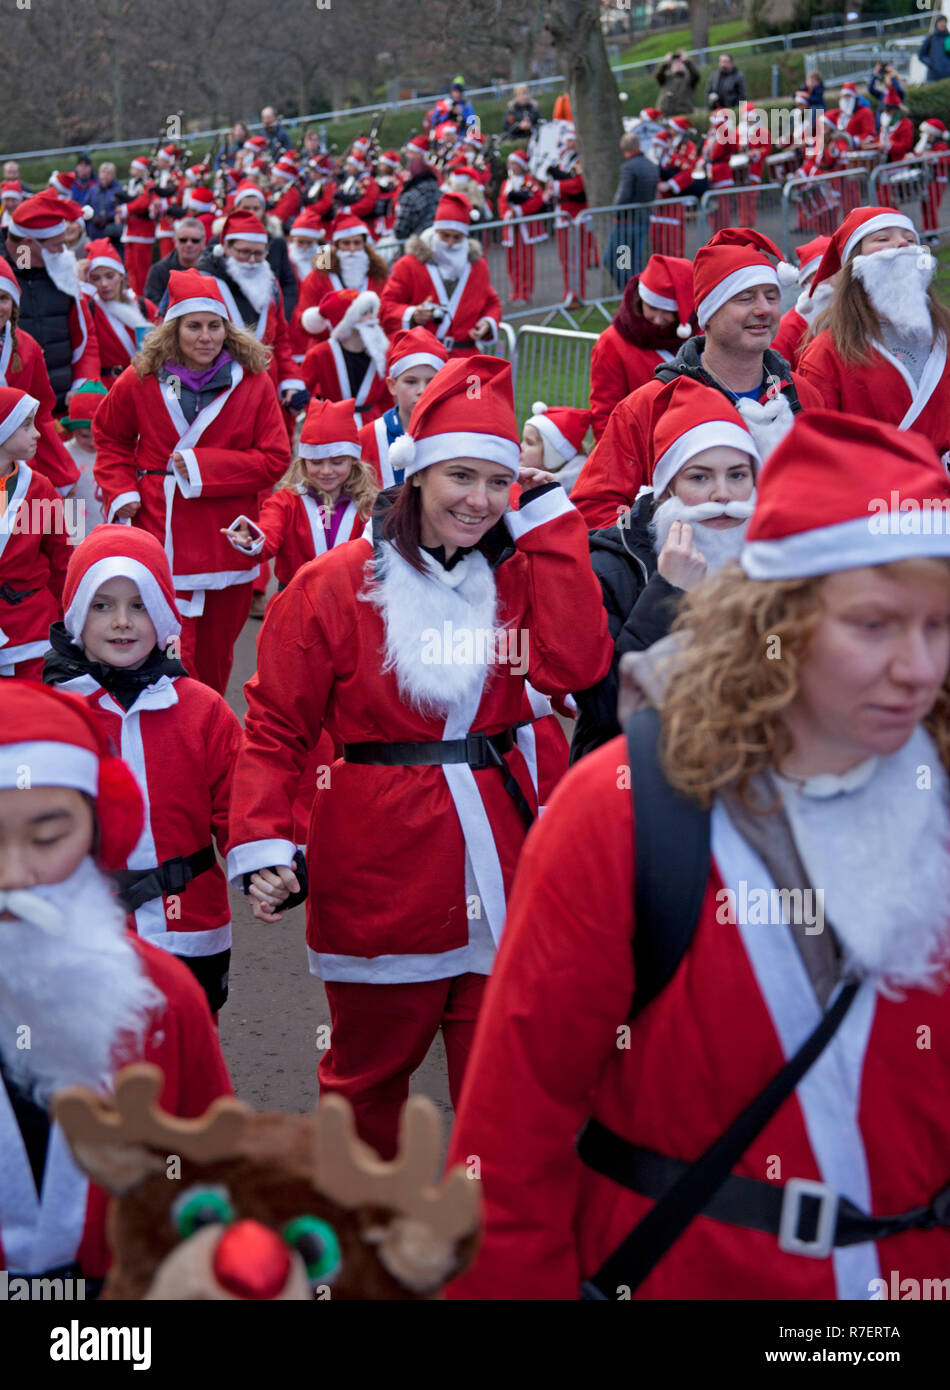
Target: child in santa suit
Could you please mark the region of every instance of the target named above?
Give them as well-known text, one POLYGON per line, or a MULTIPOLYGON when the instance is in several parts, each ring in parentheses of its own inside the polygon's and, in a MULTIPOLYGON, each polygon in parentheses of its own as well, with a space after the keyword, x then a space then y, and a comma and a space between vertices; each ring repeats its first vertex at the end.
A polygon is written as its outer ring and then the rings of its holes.
POLYGON ((561 1300, 595 1299, 867 1299, 906 1277, 919 1280, 950 1268, 946 1199, 950 1121, 942 1081, 950 1066, 950 786, 946 712, 950 698, 950 535, 911 533, 901 522, 933 499, 950 506, 950 482, 926 440, 871 421, 818 409, 802 415, 765 465, 741 563, 698 586, 687 599, 678 645, 627 658, 638 699, 657 706, 661 733, 660 778, 709 821, 686 856, 673 816, 654 876, 696 874, 696 925, 678 969, 645 1007, 630 1015, 635 989, 648 973, 634 897, 635 826, 627 740, 615 739, 571 770, 522 856, 499 961, 487 992, 448 1162, 478 1154, 487 1225, 475 1267, 449 1288, 449 1298, 561 1300), (752 1104, 832 1011, 838 1029, 730 1167, 705 1210, 680 1231, 667 1208, 649 1259, 610 1259, 649 1212, 752 1104), (782 660, 763 660, 763 634, 782 632, 782 660))
POLYGON ((928 249, 919 245, 917 229, 906 214, 884 207, 865 207, 851 212, 834 234, 811 283, 811 295, 834 274, 840 277, 829 306, 818 325, 821 329, 805 348, 798 368, 803 379, 814 388, 827 408, 875 419, 924 435, 943 457, 950 448, 950 364, 947 359, 947 343, 950 338, 950 311, 937 298, 931 284, 937 262, 928 249))
POLYGON ((657 366, 672 360, 685 339, 698 330, 694 316, 693 263, 683 258, 653 254, 640 274, 627 283, 620 306, 611 324, 596 338, 591 359, 590 404, 595 442, 603 434, 613 408, 630 393, 650 380, 657 366))
POLYGON ((331 401, 349 401, 358 427, 375 419, 392 405, 392 397, 385 381, 388 341, 379 324, 379 297, 375 292, 344 289, 326 294, 317 307, 305 310, 300 321, 306 332, 313 334, 329 329, 329 338, 310 347, 304 357, 302 376, 308 391, 314 396, 331 401))
POLYGON ((806 343, 817 319, 830 302, 833 292, 833 283, 830 279, 820 283, 814 294, 810 294, 811 282, 831 241, 830 236, 820 236, 795 248, 795 253, 799 262, 798 281, 801 291, 795 304, 782 317, 778 332, 772 344, 773 349, 786 359, 793 368, 797 368, 806 343))
POLYGON ((386 385, 396 403, 376 419, 359 429, 361 457, 374 467, 380 485, 385 488, 404 481, 402 469, 393 467, 390 457, 391 445, 405 433, 414 408, 423 390, 449 359, 445 348, 426 328, 397 331, 390 345, 386 360, 387 366, 386 385))
POLYGON ((159 541, 138 529, 104 524, 74 550, 63 594, 64 621, 53 625, 42 679, 85 698, 136 777, 146 806, 146 826, 118 876, 124 902, 139 936, 183 959, 205 991, 214 1015, 227 999, 231 928, 226 880, 214 857, 213 841, 225 854, 231 773, 240 737, 240 725, 221 695, 189 677, 175 654, 181 629, 167 560, 159 541))
POLYGON ((232 793, 230 876, 248 889, 259 921, 279 921, 281 904, 299 890, 292 810, 300 763, 325 727, 344 748, 327 788, 316 800, 308 840, 310 969, 324 980, 332 1017, 332 1046, 319 1065, 320 1090, 343 1093, 355 1107, 359 1132, 385 1156, 395 1151, 397 1118, 412 1076, 440 1027, 446 1039, 451 1094, 458 1097, 484 984, 503 925, 506 897, 528 825, 536 812, 535 792, 513 730, 521 718, 526 675, 542 692, 568 689, 575 671, 604 674, 611 654, 581 518, 548 475, 520 469, 510 366, 497 358, 484 357, 448 363, 422 395, 401 444, 406 480, 397 494, 382 494, 373 521, 374 540, 356 539, 304 567, 271 607, 260 638, 258 674, 246 686, 249 710, 232 793), (521 474, 521 510, 506 514, 511 481, 521 474), (520 636, 520 650, 511 653, 509 629, 520 636))
POLYGON ((235 641, 248 616, 256 564, 237 554, 220 533, 238 511, 256 519, 259 493, 279 480, 290 462, 286 432, 261 343, 230 321, 218 281, 193 270, 170 272, 168 305, 163 324, 151 333, 134 367, 118 380, 94 419, 95 473, 110 520, 130 520, 162 541, 172 569, 177 605, 182 617, 182 659, 188 671, 220 693, 226 689, 235 641))
POLYGON ((72 395, 68 415, 60 419, 59 424, 70 435, 64 447, 81 474, 72 493, 80 514, 79 524, 72 530, 77 541, 81 541, 89 531, 106 520, 101 493, 94 476, 96 454, 92 428, 95 415, 108 392, 102 382, 86 382, 72 395))
POLYGON ((138 350, 140 330, 147 330, 158 318, 157 306, 142 296, 135 296, 129 288, 125 268, 111 241, 104 238, 89 242, 83 255, 87 284, 92 290, 86 301, 96 332, 99 349, 101 378, 108 388, 131 362, 138 350))
POLYGON ((583 443, 592 423, 592 411, 566 407, 550 407, 538 400, 532 406, 532 413, 525 423, 521 445, 522 466, 542 469, 554 475, 565 491, 569 494, 587 458, 583 443))
POLYGON ((161 1106, 178 1116, 195 1118, 231 1088, 204 996, 190 974, 172 956, 129 934, 108 873, 125 863, 141 833, 144 818, 141 796, 131 771, 111 752, 104 727, 81 700, 29 682, 0 682, 0 878, 5 896, 0 951, 0 1262, 10 1276, 84 1278, 86 1298, 95 1298, 110 1261, 106 1230, 107 1195, 78 1170, 60 1127, 47 1114, 52 1095, 74 1084, 104 1091, 120 1065, 148 1060, 162 1069, 161 1106), (22 766, 29 765, 30 783, 24 787, 22 766))
POLYGON ((3 386, 0 390, 0 676, 40 679, 43 654, 48 648, 48 626, 59 617, 63 586, 71 551, 62 501, 47 479, 30 467, 40 434, 34 422, 39 402, 22 391, 3 386))

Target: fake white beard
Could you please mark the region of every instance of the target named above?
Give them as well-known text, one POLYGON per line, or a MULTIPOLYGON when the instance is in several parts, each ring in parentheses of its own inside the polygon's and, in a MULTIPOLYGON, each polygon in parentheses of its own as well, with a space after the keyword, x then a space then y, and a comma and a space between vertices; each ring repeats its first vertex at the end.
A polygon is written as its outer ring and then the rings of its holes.
POLYGON ((147 326, 148 322, 145 316, 141 313, 133 296, 131 300, 124 301, 120 300, 104 301, 97 295, 97 301, 107 314, 122 324, 133 329, 147 326))
POLYGON ((402 700, 425 716, 446 715, 453 706, 476 699, 493 663, 477 659, 491 656, 496 644, 478 640, 478 634, 496 630, 497 596, 494 575, 485 557, 478 550, 469 553, 449 572, 422 551, 429 572, 422 574, 409 565, 388 542, 382 543, 375 568, 375 579, 359 597, 374 604, 382 616, 386 636, 383 671, 394 671, 402 700), (435 633, 441 643, 447 622, 454 636, 471 634, 472 661, 425 662, 424 655, 435 633))
POLYGON ((802 291, 796 302, 795 308, 799 315, 809 323, 828 307, 834 294, 834 287, 827 281, 823 281, 814 289, 814 293, 810 296, 807 288, 802 291))
POLYGON ((795 417, 784 395, 778 393, 770 399, 760 402, 744 397, 736 400, 735 405, 755 443, 760 459, 764 462, 793 426, 795 417))
POLYGON ((237 285, 254 310, 259 314, 271 300, 274 276, 270 266, 266 260, 256 263, 243 263, 230 256, 227 259, 227 270, 230 277, 237 285))
POLYGON ((825 911, 846 952, 847 961, 876 979, 878 989, 887 996, 908 987, 936 987, 945 968, 950 947, 950 788, 936 748, 925 728, 918 727, 902 750, 876 761, 870 778, 857 789, 826 797, 786 791, 785 799, 796 842, 813 887, 823 890, 825 911), (922 764, 931 770, 933 787, 921 791, 919 777, 922 764))
POLYGON ((707 560, 707 573, 712 573, 722 568, 731 560, 738 560, 744 544, 748 523, 755 506, 755 493, 746 501, 731 501, 726 504, 711 502, 689 506, 674 494, 656 508, 652 520, 655 554, 659 554, 668 537, 672 524, 677 521, 689 523, 692 527, 693 544, 707 560), (727 516, 741 519, 743 524, 729 528, 713 528, 701 523, 720 516, 727 516))
POLYGON ((378 375, 384 377, 386 373, 386 359, 390 343, 376 319, 363 321, 356 325, 356 329, 362 341, 364 348, 369 354, 378 375))
POLYGON ((80 294, 80 285, 75 257, 71 251, 66 249, 56 255, 41 248, 42 259, 46 270, 57 289, 66 294, 77 298, 80 294))
POLYGON ((841 97, 839 103, 839 108, 846 121, 853 113, 855 109, 856 99, 853 95, 848 94, 841 97))
POLYGON ((444 242, 437 232, 432 238, 431 247, 435 263, 441 273, 451 279, 458 280, 464 271, 468 261, 469 250, 467 240, 450 247, 444 242))
POLYGON ((880 317, 888 322, 898 334, 916 338, 930 337, 933 331, 927 290, 936 268, 936 260, 927 249, 919 246, 891 247, 867 256, 858 255, 851 264, 851 273, 863 285, 874 308, 880 317))
POLYGON ((340 267, 340 278, 345 288, 361 290, 365 288, 369 269, 369 255, 365 249, 360 251, 336 252, 340 267))
POLYGON ((510 189, 517 191, 520 190, 524 182, 524 176, 519 174, 520 175, 509 175, 508 181, 510 189))
POLYGON ((288 255, 297 275, 300 280, 304 280, 313 268, 315 258, 317 253, 316 249, 309 249, 291 240, 287 244, 288 255))
POLYGON ((17 921, 0 920, 0 1054, 7 1072, 42 1104, 62 1086, 81 1084, 99 1088, 110 1075, 117 1048, 124 1049, 142 1037, 151 1012, 161 1007, 165 999, 148 978, 125 932, 125 917, 106 878, 88 855, 73 874, 63 882, 0 895, 0 907, 15 914, 17 921), (30 1047, 16 1046, 26 1036, 30 1047))

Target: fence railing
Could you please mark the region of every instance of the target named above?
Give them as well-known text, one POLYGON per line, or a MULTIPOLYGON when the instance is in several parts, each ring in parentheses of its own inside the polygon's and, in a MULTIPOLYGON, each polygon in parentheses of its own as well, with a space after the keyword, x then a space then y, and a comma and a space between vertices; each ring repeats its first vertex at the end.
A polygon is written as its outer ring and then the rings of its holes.
POLYGON ((535 402, 541 400, 550 405, 586 408, 589 403, 589 391, 591 356, 599 335, 585 331, 567 330, 538 325, 524 325, 518 329, 515 347, 514 386, 516 413, 521 423, 530 415, 535 402))
POLYGON ((950 155, 937 153, 912 157, 898 163, 881 166, 871 171, 869 201, 875 205, 898 207, 913 220, 918 231, 928 240, 937 239, 940 227, 940 204, 947 187, 950 170, 950 155))
POLYGON ((791 177, 782 186, 782 230, 780 240, 787 258, 791 260, 796 244, 819 235, 831 235, 853 208, 867 204, 869 199, 869 174, 867 169, 855 168, 841 172, 803 178, 791 177))

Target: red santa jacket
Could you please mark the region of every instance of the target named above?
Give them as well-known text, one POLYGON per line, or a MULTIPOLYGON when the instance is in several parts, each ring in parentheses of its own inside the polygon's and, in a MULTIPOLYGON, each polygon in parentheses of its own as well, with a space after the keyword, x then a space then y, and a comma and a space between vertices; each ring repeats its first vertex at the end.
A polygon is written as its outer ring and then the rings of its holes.
POLYGON ((268 371, 278 395, 288 389, 303 390, 303 380, 294 356, 283 306, 283 298, 276 277, 272 279, 270 296, 260 310, 256 310, 244 297, 238 285, 228 277, 221 262, 222 258, 213 257, 208 272, 214 274, 230 311, 233 321, 241 323, 262 343, 272 350, 268 371))
POLYGON ((61 617, 61 597, 71 550, 60 496, 46 478, 21 461, 18 465, 14 491, 0 517, 0 674, 10 675, 14 664, 41 656, 48 650, 49 625, 61 617))
POLYGON ((371 359, 361 382, 350 382, 343 353, 337 341, 328 339, 310 347, 305 356, 301 373, 307 390, 316 397, 331 401, 353 400, 354 417, 358 427, 375 419, 394 403, 384 377, 379 375, 371 359))
POLYGON ((345 211, 369 224, 373 219, 376 205, 380 198, 380 191, 375 179, 368 175, 362 175, 359 181, 359 196, 356 201, 345 205, 345 211))
POLYGON ((291 183, 280 196, 274 205, 272 210, 273 214, 281 224, 285 226, 295 218, 301 210, 302 202, 302 194, 300 189, 295 183, 291 183))
POLYGON ((396 261, 381 296, 380 323, 390 339, 400 328, 409 329, 414 310, 427 299, 441 304, 447 311, 441 322, 431 320, 424 326, 445 344, 450 356, 470 356, 476 349, 470 338, 471 332, 481 318, 489 318, 496 327, 494 336, 481 341, 487 349, 497 338, 497 326, 502 316, 501 301, 491 284, 481 245, 473 239, 469 239, 469 262, 449 297, 440 273, 434 263, 429 245, 431 229, 422 234, 408 238, 405 255, 396 261))
POLYGON ((844 130, 855 142, 873 141, 876 135, 874 115, 869 104, 865 100, 864 104, 856 104, 855 109, 845 123, 844 130))
POLYGON ((914 129, 912 120, 908 117, 904 117, 888 128, 886 139, 886 159, 888 163, 899 161, 906 157, 912 150, 914 143, 914 129))
POLYGON ((593 417, 592 423, 595 441, 603 434, 612 411, 617 404, 633 391, 652 379, 655 368, 663 362, 672 361, 673 355, 668 349, 652 349, 635 345, 621 335, 612 323, 599 336, 592 352, 590 388, 590 406, 593 417))
MULTIPOLYGON (((137 351, 136 340, 136 330, 108 310, 97 296, 87 297, 86 305, 95 327, 99 349, 101 376, 108 390, 122 370, 129 365, 137 351)), ((158 317, 157 305, 145 299, 145 316, 150 324, 154 324, 158 317)))
POLYGON ((686 194, 695 176, 696 165, 699 159, 699 150, 695 141, 683 138, 671 152, 664 164, 661 177, 663 182, 670 185, 669 191, 664 196, 678 196, 686 194))
MULTIPOLYGON (((616 406, 609 418, 605 431, 589 456, 571 493, 571 499, 582 513, 589 527, 599 529, 616 524, 620 515, 628 511, 641 487, 649 484, 651 443, 654 424, 653 401, 666 383, 655 377, 616 406)), ((800 374, 792 373, 782 383, 783 391, 793 384, 803 409, 821 407, 821 396, 800 374)), ((760 399, 766 399, 764 388, 760 399)))
POLYGON ((93 426, 97 455, 94 473, 110 520, 124 503, 140 499, 141 507, 133 521, 163 542, 177 588, 183 591, 223 588, 255 577, 256 562, 237 555, 220 531, 240 512, 256 520, 258 493, 276 482, 290 464, 287 434, 271 380, 266 373, 248 374, 235 361, 231 371, 231 385, 200 412, 192 425, 187 423, 174 392, 152 375, 140 380, 131 366, 122 374, 98 411, 93 426), (186 458, 189 474, 187 483, 170 469, 169 458, 178 450, 186 458))
MULTIPOLYGON (((41 1198, 37 1196, 28 1155, 5 1088, 0 1084, 0 1166, 5 1177, 0 1185, 0 1264, 21 1274, 39 1274, 78 1262, 82 1278, 103 1278, 111 1262, 105 1227, 109 1195, 86 1178, 73 1161, 69 1147, 57 1123, 52 1125, 41 1198)), ((145 1061, 159 1065, 164 1076, 158 1104, 169 1113, 186 1118, 199 1118, 216 1098, 233 1093, 203 991, 185 966, 164 952, 132 938, 145 970, 166 1000, 153 1017, 142 1046, 136 1055, 125 1054, 120 1062, 145 1061)))
POLYGON ((875 419, 925 435, 942 456, 950 447, 950 366, 947 361, 947 344, 940 341, 932 348, 918 386, 906 368, 881 345, 873 345, 871 361, 867 365, 843 363, 836 352, 830 331, 826 329, 809 342, 800 360, 799 374, 814 390, 825 408, 875 419))
POLYGON ((31 465, 35 472, 43 475, 57 491, 70 489, 79 480, 79 471, 56 430, 52 415, 56 400, 49 379, 41 347, 31 335, 18 328, 16 336, 20 368, 17 372, 12 367, 12 336, 9 323, 5 326, 0 344, 0 384, 25 391, 39 402, 34 422, 40 434, 35 455, 31 465))
POLYGON ((702 148, 701 157, 708 169, 709 188, 730 187, 734 182, 734 176, 730 162, 733 157, 741 152, 736 138, 722 138, 722 128, 713 128, 707 136, 702 148))
POLYGON ((157 225, 166 206, 166 201, 158 197, 154 190, 156 186, 151 181, 144 186, 139 194, 124 205, 120 211, 120 219, 124 224, 120 240, 124 243, 154 244, 156 236, 157 225))
MULTIPOLYGON (((260 561, 275 558, 275 570, 278 581, 285 587, 301 567, 327 551, 326 535, 320 514, 321 506, 309 493, 285 487, 279 489, 262 504, 257 524, 263 535, 252 552, 260 561)), ((365 523, 351 499, 333 541, 334 547, 361 535, 365 523)))
POLYGON ((505 227, 502 233, 502 244, 510 248, 516 246, 516 238, 526 245, 531 245, 546 239, 549 233, 548 224, 533 216, 544 210, 545 200, 543 186, 530 175, 524 175, 522 188, 529 191, 531 195, 525 203, 509 203, 508 194, 512 187, 510 179, 506 179, 500 187, 497 203, 498 218, 507 222, 516 223, 516 227, 505 227))
MULTIPOLYGON (((302 328, 301 316, 307 308, 318 307, 323 295, 346 288, 337 272, 314 269, 301 281, 297 304, 289 324, 293 351, 302 355, 317 342, 323 341, 328 337, 329 329, 313 335, 302 328)), ((366 276, 362 284, 354 287, 361 291, 369 289, 381 297, 387 277, 366 276)))
POLYGON ((793 368, 797 368, 800 360, 805 335, 808 330, 808 323, 793 306, 782 317, 777 335, 771 346, 777 352, 788 361, 793 368))
POLYGON ((588 202, 583 178, 580 174, 557 181, 557 211, 554 224, 559 227, 567 226, 581 215, 587 208, 588 202))
MULTIPOLYGON (((617 738, 586 758, 565 779, 522 856, 502 949, 485 999, 448 1156, 449 1164, 478 1153, 487 1224, 475 1266, 448 1288, 450 1299, 570 1300, 645 1214, 652 1202, 583 1166, 574 1151, 575 1136, 589 1114, 633 1144, 689 1162, 697 1160, 765 1086, 817 1022, 818 1006, 790 934, 778 926, 740 927, 722 919, 722 888, 762 882, 756 856, 714 807, 712 829, 713 860, 697 929, 683 964, 656 1000, 627 1026, 634 991, 633 822, 626 741, 617 738)), ((948 1123, 942 1088, 950 1065, 949 994, 909 989, 904 998, 886 999, 866 983, 828 1050, 743 1155, 734 1171, 749 1179, 775 1178, 774 1157, 781 1155, 781 1178, 821 1180, 876 1215, 927 1204, 948 1180, 948 1123), (939 1045, 917 1057, 908 1077, 907 1040, 923 1025, 939 1045)), ((851 1249, 843 1260, 807 1258, 780 1250, 775 1236, 702 1217, 695 1218, 634 1294, 642 1299, 868 1299, 870 1279, 893 1268, 919 1280, 950 1269, 950 1230, 914 1231, 851 1249)))
MULTIPOLYGON (((62 682, 60 687, 84 697, 134 774, 143 794, 148 817, 141 836, 124 867, 131 870, 152 869, 171 858, 191 855, 214 841, 222 857, 226 854, 231 777, 241 738, 241 726, 225 700, 207 685, 187 677, 160 677, 143 691, 130 709, 125 709, 88 673, 62 682)), ((132 914, 138 935, 157 947, 189 958, 216 954, 231 947, 231 921, 227 882, 218 863, 191 880, 179 894, 151 899, 132 914)))
MULTIPOLYGON (((605 615, 588 559, 586 528, 560 488, 540 491, 504 519, 515 549, 493 569, 499 604, 509 628, 520 634, 521 650, 490 666, 491 676, 471 697, 443 714, 423 714, 400 697, 395 673, 382 670, 385 626, 376 605, 360 600, 373 550, 365 538, 343 545, 304 568, 271 606, 260 640, 258 671, 246 687, 249 707, 232 793, 230 876, 290 861, 294 850, 292 808, 300 766, 324 728, 340 743, 435 740, 509 729, 522 720, 525 677, 540 691, 555 693, 604 673, 611 657, 605 615)), ((325 978, 375 982, 439 979, 474 969, 486 974, 526 828, 497 768, 396 767, 336 762, 328 786, 316 799, 308 846, 309 880, 317 886, 307 904, 311 970, 325 978), (466 902, 466 845, 478 888, 466 902), (406 864, 429 864, 425 875, 405 873, 406 864)), ((536 797, 522 753, 516 746, 505 758, 529 806, 536 797)))

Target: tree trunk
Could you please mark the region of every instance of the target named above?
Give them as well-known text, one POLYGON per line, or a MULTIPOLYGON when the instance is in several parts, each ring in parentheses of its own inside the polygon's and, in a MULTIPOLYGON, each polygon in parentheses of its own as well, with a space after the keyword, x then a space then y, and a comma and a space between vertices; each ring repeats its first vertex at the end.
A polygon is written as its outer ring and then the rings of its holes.
POLYGON ((623 132, 616 79, 609 66, 600 21, 600 0, 550 0, 545 23, 555 45, 560 70, 566 77, 589 205, 594 207, 611 205, 616 187, 620 163, 619 139, 623 132))
POLYGON ((706 49, 709 45, 709 12, 707 0, 689 0, 691 36, 691 45, 694 50, 706 49))

